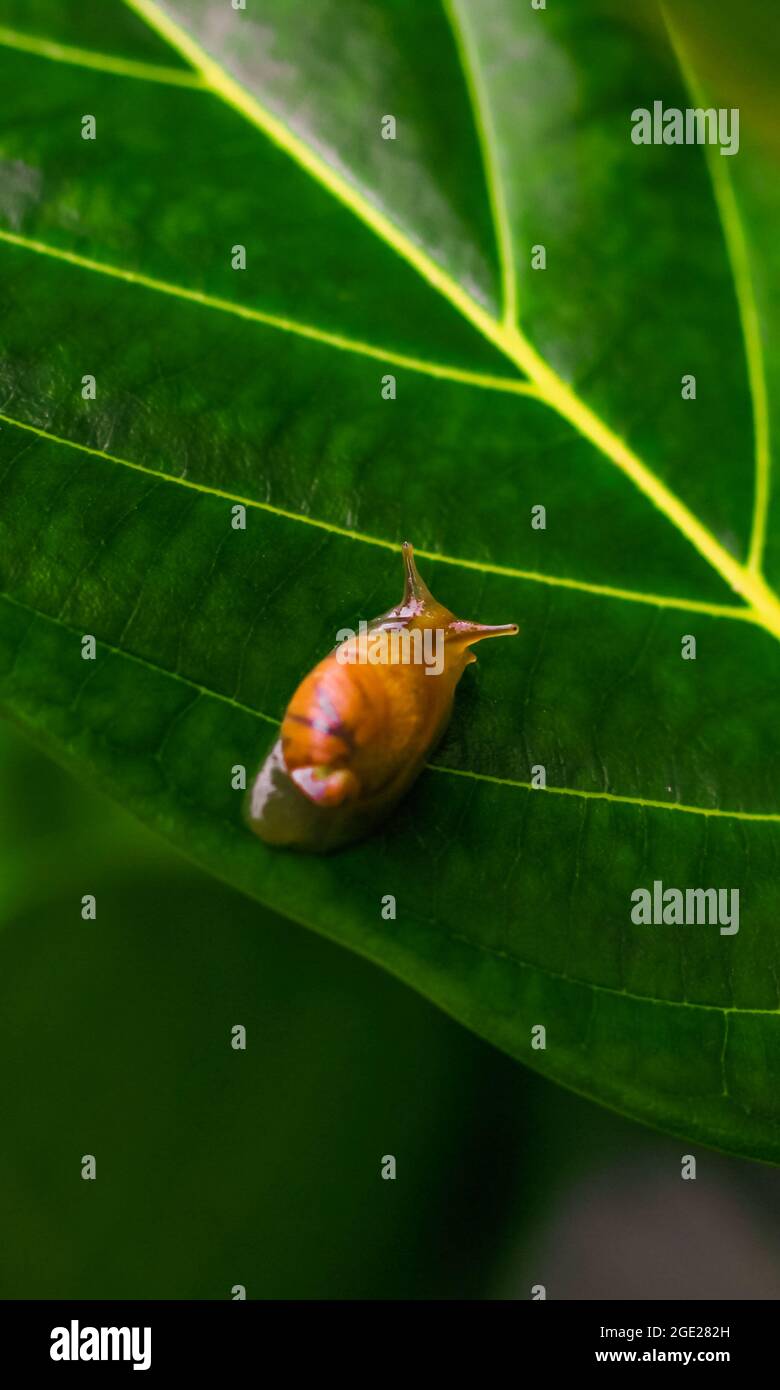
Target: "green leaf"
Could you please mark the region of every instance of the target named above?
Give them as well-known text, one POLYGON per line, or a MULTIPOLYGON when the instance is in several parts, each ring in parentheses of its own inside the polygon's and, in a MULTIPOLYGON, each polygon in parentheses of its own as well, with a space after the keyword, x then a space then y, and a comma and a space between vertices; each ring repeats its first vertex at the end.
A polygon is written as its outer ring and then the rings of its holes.
MULTIPOLYGON (((0 827, 0 1008, 3 1024, 0 1076, 5 1131, 17 1140, 0 1146, 1 1297, 228 1298, 238 1276, 252 1298, 481 1298, 495 1277, 497 1238, 523 1232, 511 1204, 511 1175, 520 1168, 522 1111, 508 1121, 504 1110, 519 1097, 536 1111, 535 1128, 556 1125, 533 1088, 499 1057, 387 976, 285 921, 200 873, 99 796, 90 796, 48 760, 0 726, 0 768, 16 815, 0 827), (92 1201, 73 1197, 86 1135, 99 1167, 92 1201), (388 1147, 400 1165, 392 1199, 379 1174, 388 1147), (79 906, 86 885, 97 897, 97 920, 83 923, 79 906), (234 1025, 246 1027, 246 1051, 233 1050, 234 1025), (456 1202, 459 1190, 478 1191, 478 1201, 456 1202), (360 1209, 361 1239, 354 1236, 354 1210, 360 1209), (466 1171, 453 1175, 454 1152, 466 1171)), ((545 1164, 527 1204, 537 1221, 557 1169, 545 1164)), ((620 1141, 603 1123, 594 1132, 607 1151, 620 1141)))
POLYGON ((102 7, 99 33, 85 7, 0 3, 0 78, 14 116, 3 131, 0 697, 40 743, 96 781, 196 860, 250 895, 381 963, 484 1037, 560 1082, 637 1118, 737 1153, 780 1162, 778 922, 780 620, 777 509, 770 505, 769 446, 777 399, 776 221, 765 158, 744 117, 739 156, 697 146, 633 145, 632 109, 691 105, 697 79, 680 36, 636 26, 606 1, 537 11, 509 0, 450 0, 443 9, 406 0, 289 0, 259 17, 215 0, 131 0, 102 7), (452 725, 430 768, 380 836, 320 861, 267 850, 244 827, 230 768, 259 765, 294 687, 345 626, 388 607, 400 594, 399 541, 411 538, 433 593, 463 617, 521 624, 521 638, 487 651, 463 679, 452 725), (653 885, 739 889, 741 930, 633 924, 630 894, 653 885), (397 895, 397 921, 380 918, 382 895, 397 895), (230 527, 235 502, 247 505, 247 531, 230 527), (81 660, 84 633, 98 639, 97 661, 81 660), (531 530, 531 507, 546 505, 547 530, 531 530), (682 400, 681 376, 696 375, 697 400, 682 400), (380 138, 383 115, 397 117, 396 141, 380 138), (547 247, 547 270, 530 269, 535 244, 547 247), (397 400, 381 398, 384 374, 397 376, 397 400), (246 246, 247 270, 231 270, 231 249, 246 246), (83 114, 96 116, 97 139, 81 139, 83 114), (530 1046, 535 1024, 547 1027, 546 1051, 530 1046), (681 659, 684 636, 696 636, 697 660, 681 659), (82 376, 96 376, 96 399, 82 399, 82 376), (530 789, 535 766, 546 767, 547 789, 530 789), (40 40, 55 7, 54 48, 40 40))

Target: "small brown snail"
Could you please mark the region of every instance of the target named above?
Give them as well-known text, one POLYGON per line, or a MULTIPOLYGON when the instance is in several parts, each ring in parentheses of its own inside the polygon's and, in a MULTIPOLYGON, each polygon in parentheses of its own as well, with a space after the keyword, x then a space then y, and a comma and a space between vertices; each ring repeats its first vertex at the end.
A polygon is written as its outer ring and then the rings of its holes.
POLYGON ((413 783, 449 721, 456 686, 466 666, 476 659, 470 648, 483 638, 517 634, 517 624, 491 626, 460 620, 435 600, 416 570, 411 543, 404 542, 405 592, 399 605, 369 623, 361 623, 359 635, 348 629, 338 634, 339 644, 301 681, 286 710, 279 737, 248 791, 246 813, 250 829, 268 844, 316 852, 335 850, 371 832, 413 783))

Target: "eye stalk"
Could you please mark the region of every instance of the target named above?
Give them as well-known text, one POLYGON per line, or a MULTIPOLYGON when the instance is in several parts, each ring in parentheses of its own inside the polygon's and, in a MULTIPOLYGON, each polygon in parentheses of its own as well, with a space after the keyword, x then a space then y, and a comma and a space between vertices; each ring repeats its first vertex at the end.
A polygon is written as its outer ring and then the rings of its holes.
POLYGON ((402 551, 405 575, 405 590, 401 605, 406 606, 416 602, 425 605, 432 605, 436 602, 418 572, 415 561, 412 543, 405 540, 402 544, 402 551))
POLYGON ((489 637, 517 635, 517 623, 490 625, 459 619, 435 599, 417 571, 412 544, 403 542, 404 592, 400 603, 366 625, 368 634, 401 638, 380 661, 372 661, 368 642, 363 660, 340 662, 341 645, 320 662, 300 684, 287 708, 278 739, 253 782, 247 800, 247 818, 251 829, 268 844, 316 852, 336 850, 370 833, 382 821, 418 777, 449 722, 455 690, 465 666, 477 659, 468 648, 489 637))
POLYGON ((460 642, 465 646, 470 646, 486 638, 497 636, 517 635, 520 627, 515 623, 499 625, 489 625, 455 619, 448 625, 447 636, 452 640, 460 642))

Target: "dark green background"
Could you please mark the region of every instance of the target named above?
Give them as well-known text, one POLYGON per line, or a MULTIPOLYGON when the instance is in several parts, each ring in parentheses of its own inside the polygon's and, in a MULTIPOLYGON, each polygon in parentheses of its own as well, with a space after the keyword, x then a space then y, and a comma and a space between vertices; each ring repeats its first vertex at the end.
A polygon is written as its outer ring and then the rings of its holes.
POLYGON ((679 1178, 684 1143, 652 1134, 543 1081, 475 1038, 380 970, 270 913, 192 868, 110 803, 79 786, 7 725, 0 725, 2 884, 0 942, 0 1297, 225 1298, 242 1282, 249 1298, 368 1298, 529 1297, 532 1283, 545 1283, 549 1297, 780 1297, 780 1172, 697 1149, 697 1183, 679 1178), (236 1022, 247 1027, 247 1052, 233 1051, 229 1031, 236 1022), (388 1152, 397 1158, 397 1181, 382 1181, 379 1160, 388 1152), (97 921, 81 920, 81 896, 97 895, 97 921), (96 1155, 97 1180, 81 1180, 81 1156, 96 1155))
MULTIPOLYGON (((474 1037, 389 976, 210 879, 3 726, 0 747, 0 1297, 228 1297, 237 1282, 253 1297, 520 1297, 542 1282, 551 1297, 780 1297, 780 1173, 648 1132, 539 1079, 474 1037), (80 920, 83 893, 97 894, 97 922, 80 920), (681 1156, 695 1153, 697 1183, 680 1181, 681 1156), (81 1181, 82 1154, 97 1155, 97 1182, 81 1181), (397 1182, 379 1178, 384 1153, 397 1156, 397 1182), (246 1054, 229 1046, 235 1022, 248 1028, 246 1054)), ((105 281, 4 248, 5 396, 22 396, 24 418, 165 468, 185 452, 195 472, 246 491, 257 487, 255 411, 334 407, 335 431, 273 435, 265 464, 280 506, 308 506, 309 476, 289 463, 305 454, 341 473, 317 498, 319 514, 341 524, 354 480, 370 470, 372 490, 356 497, 353 521, 400 539, 413 513, 421 546, 513 562, 520 456, 526 505, 542 486, 559 523, 524 564, 567 573, 572 532, 589 578, 720 600, 729 596, 654 511, 574 439, 560 469, 561 425, 532 403, 491 397, 489 449, 484 405, 449 384, 406 375, 393 433, 375 390, 378 363, 342 354, 322 381, 307 370, 309 345, 292 339, 259 360, 255 325, 217 323, 175 300, 164 311, 178 366, 173 372, 148 325, 158 303, 117 282, 105 281), (111 416, 90 411, 70 389, 71 363, 115 361, 111 416), (489 506, 468 507, 469 546, 459 546, 464 510, 450 504, 454 470, 462 496, 476 496, 490 466, 489 506), (415 446, 418 462, 399 487, 390 465, 415 446), (158 410, 170 415, 169 447, 162 457, 158 410), (617 541, 604 545, 604 520, 620 516, 617 541), (370 382, 374 415, 359 415, 370 382)), ((24 209, 24 183, 8 194, 25 232, 71 245, 57 218, 70 197, 83 222, 74 249, 176 280, 183 254, 192 285, 228 294, 236 281, 207 239, 160 216, 159 186, 184 203, 193 187, 220 247, 261 201, 251 265, 273 251, 279 274, 246 281, 265 307, 372 338, 374 325, 358 273, 382 286, 383 342, 408 350, 421 323, 435 356, 491 372, 501 361, 415 283, 411 273, 219 104, 201 107, 208 138, 180 142, 193 94, 128 86, 66 66, 36 85, 12 51, 0 56, 17 122, 7 134, 7 159, 45 163, 44 201, 24 209), (69 113, 82 111, 85 88, 109 111, 94 151, 70 138, 69 113), (283 234, 288 206, 322 255, 300 296, 298 243, 283 234), (139 110, 171 143, 160 164, 139 110), (99 157, 93 186, 78 163, 99 157)), ((21 603, 6 619, 10 637, 26 640, 30 606, 65 615, 65 643, 105 601, 109 638, 153 576, 129 643, 139 654, 176 643, 179 611, 198 619, 183 652, 195 679, 236 686, 251 704, 279 714, 298 674, 360 602, 364 617, 397 598, 391 552, 323 551, 316 531, 301 541, 294 604, 308 608, 305 631, 277 594, 272 628, 289 632, 288 652, 250 643, 247 667, 232 668, 204 593, 226 514, 211 498, 186 513, 208 545, 172 535, 181 503, 134 474, 107 481, 105 462, 6 429, 0 441, 12 460, 16 491, 6 484, 3 568, 13 569, 21 603), (104 579, 95 543, 137 510, 145 528, 131 566, 104 579), (166 554, 191 572, 194 605, 167 579, 166 554), (59 494, 63 471, 71 473, 68 512, 59 494)), ((777 655, 750 666, 746 628, 723 650, 712 619, 698 621, 704 673, 724 693, 708 727, 696 702, 657 676, 682 631, 676 614, 635 632, 628 609, 611 609, 612 657, 592 603, 437 566, 427 578, 464 616, 523 620, 522 668, 492 652, 464 684, 443 761, 523 778, 526 752, 495 733, 532 653, 536 688, 522 731, 560 784, 599 786, 600 758, 576 735, 586 716, 582 692, 621 690, 622 703, 609 710, 610 765, 616 786, 633 791, 637 711, 619 683, 614 651, 641 650, 650 707, 715 743, 723 804, 776 805, 777 655)), ((659 358, 654 331, 671 252, 685 253, 679 232, 715 222, 703 166, 691 165, 673 227, 660 227, 655 261, 640 235, 616 249, 605 230, 654 223, 613 217, 613 210, 643 213, 620 179, 557 254, 559 271, 601 293, 602 324, 590 359, 579 294, 555 293, 553 304, 529 306, 582 351, 585 389, 617 391, 617 422, 639 443, 658 430, 685 494, 726 538, 747 525, 753 479, 746 467, 749 414, 733 302, 727 304, 716 371, 702 428, 724 457, 724 484, 689 463, 702 443, 662 381, 613 371, 629 310, 651 336, 631 339, 639 357, 659 358), (630 252, 635 301, 607 274, 630 252)), ((472 833, 463 779, 437 797, 435 780, 417 788, 411 835, 394 858, 393 890, 460 836, 450 899, 490 928, 474 866, 485 846, 514 855, 517 834, 498 790, 485 842, 472 833)), ((690 0, 705 73, 735 104, 747 99, 767 157, 778 154, 771 119, 776 58, 762 0, 740 9, 690 0)), ((76 706, 100 750, 120 708, 130 751, 139 740, 148 669, 134 666, 111 705, 101 676, 84 700, 79 647, 58 646, 44 621, 33 630, 44 673, 30 708, 60 702, 64 743, 76 706)), ((537 810, 538 873, 514 884, 507 939, 554 966, 577 804, 537 810), (551 899, 545 930, 535 909, 551 899)), ((293 522, 250 530, 210 597, 230 597, 242 646, 293 553, 293 522)), ((768 838, 757 833, 749 864, 763 907, 763 936, 741 936, 736 999, 768 1008, 776 878, 768 838)), ((225 725, 197 713, 191 740, 168 744, 167 758, 184 795, 227 798, 225 725)), ((98 6, 40 2, 4 0, 3 21, 73 42, 75 17, 83 42, 111 51, 117 35, 98 6)), ((690 1096, 674 1065, 677 1034, 645 1051, 615 1045, 608 1022, 607 1082, 653 1084, 690 1096)), ((730 1039, 739 1063, 738 1122, 762 1124, 754 1090, 775 1114, 773 1061, 746 1025, 730 1039)), ((608 982, 617 952, 596 877, 582 891, 590 929, 578 941, 608 982)), ((599 119, 611 111, 605 48, 585 17, 570 46, 593 78, 586 95, 599 119)), ((403 920, 370 946, 393 963, 404 932, 440 966, 445 948, 408 892, 403 920)), ((358 859, 316 866, 334 935, 349 936, 348 884, 358 859)), ((448 98, 449 80, 436 85, 437 109, 481 188, 477 149, 448 98)), ((677 299, 664 298, 673 326, 669 379, 679 377, 686 340, 677 299)), ((719 828, 707 851, 725 873, 743 841, 719 828)), ((490 240, 483 204, 459 204, 476 248, 490 240)), ((514 1019, 516 998, 486 974, 485 999, 514 1019)), ((700 990, 705 1001, 725 991, 720 946, 700 990)), ((665 796, 664 752, 644 735, 642 749, 665 796)), ((382 845, 372 843, 358 884, 375 890, 382 845)), ((671 824, 660 841, 664 865, 674 866, 682 827, 671 824)), ((643 7, 603 0, 642 35, 643 7)), ((691 1065, 721 1057, 720 1033, 711 1050, 688 1045, 691 1065)), ((177 61, 149 35, 136 56, 177 61)), ((121 769, 136 800, 144 780, 128 756, 121 769)), ((656 964, 664 992, 676 991, 665 949, 656 964)), ((12 668, 23 710, 31 666, 12 668)), ((617 839, 628 813, 595 817, 617 839)), ((704 286, 695 321, 720 305, 704 286)), ((697 765, 679 768, 694 801, 697 765)), ((537 166, 542 192, 552 183, 549 158, 537 166)), ((256 721, 246 722, 246 746, 258 754, 256 721)), ((540 147, 549 133, 529 125, 525 138, 540 147)), ((573 4, 549 0, 557 25, 573 4)), ((447 178, 446 148, 428 152, 447 178)), ((647 72, 637 101, 657 94, 647 72)), ((295 904, 295 866, 284 905, 295 904)))

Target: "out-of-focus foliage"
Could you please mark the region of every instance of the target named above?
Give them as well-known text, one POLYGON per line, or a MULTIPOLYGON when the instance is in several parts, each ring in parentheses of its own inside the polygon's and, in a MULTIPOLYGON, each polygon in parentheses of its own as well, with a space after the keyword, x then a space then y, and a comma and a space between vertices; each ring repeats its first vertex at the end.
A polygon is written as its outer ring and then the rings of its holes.
MULTIPOLYGON (((93 6, 0 0, 0 80, 7 112, 2 131, 0 430, 0 699, 36 738, 210 870, 257 900, 379 962, 514 1057, 626 1114, 747 1156, 780 1158, 777 806, 780 525, 769 482, 777 380, 777 221, 765 144, 745 121, 737 157, 699 146, 633 145, 629 113, 638 106, 688 106, 691 95, 667 32, 598 0, 537 10, 513 0, 318 0, 236 12, 220 0, 137 0, 93 6), (481 620, 522 622, 522 639, 486 652, 459 692, 455 718, 435 762, 381 836, 324 862, 273 853, 247 834, 230 770, 258 765, 292 689, 344 624, 387 607, 398 595, 397 542, 415 540, 426 580, 453 611, 481 620), (740 890, 741 932, 724 938, 715 926, 642 928, 630 921, 631 893, 653 884, 740 890), (530 528, 531 506, 547 505, 547 530, 530 528), (680 660, 684 634, 698 640, 697 661, 680 660), (531 269, 531 246, 546 245, 547 270, 531 269), (82 660, 82 634, 97 637, 97 660, 82 660), (396 114, 397 140, 381 140, 385 112, 396 114), (95 114, 97 139, 81 139, 83 113, 95 114), (247 506, 247 530, 231 528, 233 505, 247 506), (548 789, 530 790, 531 768, 542 764, 548 789), (385 894, 397 898, 397 920, 380 917, 385 894), (686 373, 697 376, 696 401, 680 395, 686 373), (547 1026, 547 1050, 530 1046, 537 1023, 547 1026), (396 375, 396 399, 382 399, 384 374, 396 375), (246 247, 246 271, 232 270, 236 244, 246 247)), ((174 925, 192 931, 194 916, 182 903, 174 925)))

